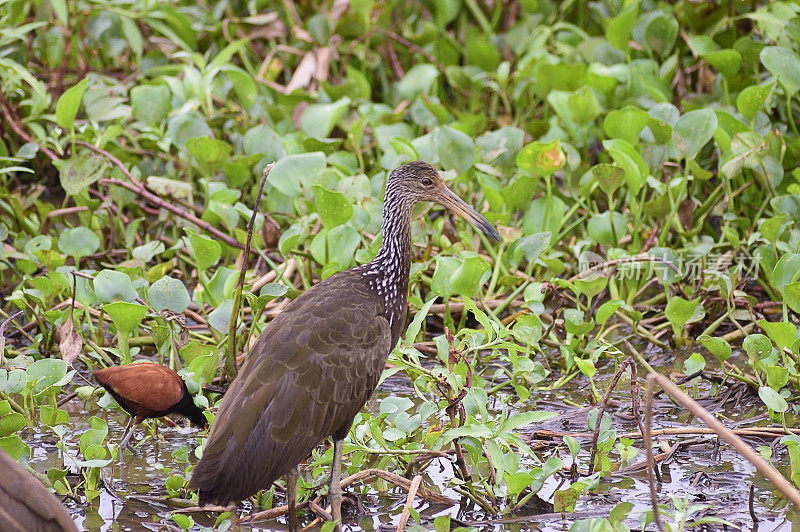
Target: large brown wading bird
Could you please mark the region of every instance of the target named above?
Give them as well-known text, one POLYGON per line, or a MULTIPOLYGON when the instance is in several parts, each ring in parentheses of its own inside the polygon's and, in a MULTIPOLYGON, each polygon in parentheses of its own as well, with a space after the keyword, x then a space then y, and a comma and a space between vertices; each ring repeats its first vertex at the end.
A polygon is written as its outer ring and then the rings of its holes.
POLYGON ((55 496, 51 493, 31 474, 2 450, 0 450, 0 532, 77 532, 78 530, 68 513, 55 496))
POLYGON ((94 379, 113 396, 117 402, 131 417, 119 446, 121 461, 126 446, 133 432, 133 425, 141 423, 145 419, 162 417, 172 413, 180 414, 186 417, 194 424, 203 428, 207 425, 207 421, 201 409, 195 405, 183 379, 174 371, 157 363, 137 363, 128 365, 105 368, 93 372, 94 379))
MULTIPOLYGON (((488 221, 451 191, 433 167, 420 161, 404 164, 390 173, 385 188, 383 214, 383 242, 373 261, 329 277, 295 299, 267 326, 254 345, 238 375, 226 393, 212 427, 201 459, 193 471, 189 487, 199 490, 200 504, 215 503, 225 505, 240 501, 269 486, 280 477, 291 473, 290 481, 297 477, 295 467, 327 437, 333 436, 334 448, 329 499, 333 519, 341 524, 341 463, 343 442, 357 414, 374 391, 389 355, 405 327, 411 251, 410 221, 413 207, 423 201, 439 203, 463 217, 498 242, 499 234, 488 221)), ((291 527, 296 526, 294 482, 287 482, 291 527)))

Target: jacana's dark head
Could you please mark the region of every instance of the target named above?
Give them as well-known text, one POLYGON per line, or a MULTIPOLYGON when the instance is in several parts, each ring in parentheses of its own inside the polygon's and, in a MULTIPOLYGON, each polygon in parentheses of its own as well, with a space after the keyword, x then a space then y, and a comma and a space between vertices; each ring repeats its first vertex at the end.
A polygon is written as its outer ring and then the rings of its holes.
POLYGON ((430 164, 422 161, 414 161, 402 165, 391 172, 387 180, 385 195, 385 204, 393 203, 401 205, 410 211, 416 203, 426 201, 440 204, 461 216, 494 240, 500 241, 500 236, 492 225, 472 207, 456 195, 453 191, 449 189, 440 175, 430 164))

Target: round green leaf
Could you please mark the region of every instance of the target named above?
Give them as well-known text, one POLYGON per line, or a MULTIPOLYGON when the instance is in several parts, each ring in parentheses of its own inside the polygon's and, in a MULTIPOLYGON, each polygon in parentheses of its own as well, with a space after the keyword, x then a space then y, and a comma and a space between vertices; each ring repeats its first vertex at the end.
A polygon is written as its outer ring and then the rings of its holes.
POLYGON ((83 257, 93 254, 99 249, 100 241, 96 234, 86 227, 80 226, 63 232, 60 236, 58 242, 60 251, 77 259, 83 257))
POLYGON ((776 412, 784 412, 788 410, 788 404, 786 401, 778 392, 771 388, 766 386, 759 387, 758 393, 760 398, 769 409, 776 412))
POLYGON ((130 303, 122 301, 118 301, 104 305, 103 309, 111 318, 118 331, 122 334, 129 335, 137 328, 146 315, 148 311, 147 307, 139 304, 130 303))
POLYGON ((680 117, 674 127, 672 138, 673 142, 678 149, 682 152, 686 159, 695 159, 701 149, 713 136, 716 129, 718 120, 716 114, 710 109, 703 109, 689 112, 680 117))
POLYGON ((164 276, 150 286, 148 294, 149 302, 156 311, 167 310, 177 313, 181 313, 188 308, 190 301, 190 296, 183 282, 169 276, 164 276))
POLYGON ((773 75, 777 76, 780 84, 787 92, 792 97, 800 88, 800 56, 793 51, 787 48, 779 46, 770 46, 763 49, 760 53, 760 60, 764 65, 773 75))
POLYGON ((102 303, 110 303, 117 300, 130 302, 135 301, 138 296, 129 276, 124 273, 112 270, 104 269, 95 276, 94 283, 94 287, 95 293, 102 303))
POLYGON ((476 152, 475 146, 472 140, 469 136, 462 132, 446 126, 435 131, 433 137, 435 147, 438 157, 440 165, 445 169, 453 169, 460 173, 466 172, 474 164, 476 152))

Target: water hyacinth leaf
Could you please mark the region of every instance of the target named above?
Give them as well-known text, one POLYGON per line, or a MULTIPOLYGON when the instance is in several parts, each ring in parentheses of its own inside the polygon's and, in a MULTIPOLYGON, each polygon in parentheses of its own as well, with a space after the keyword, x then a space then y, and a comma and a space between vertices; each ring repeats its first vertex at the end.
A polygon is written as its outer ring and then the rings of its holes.
POLYGON ((474 297, 480 288, 481 279, 490 267, 483 257, 473 252, 462 252, 461 259, 459 266, 453 272, 450 279, 451 287, 454 293, 468 297, 474 297))
POLYGON ((439 76, 439 72, 432 64, 417 64, 407 71, 404 77, 397 85, 398 94, 401 98, 412 99, 423 94, 430 94, 433 86, 439 76))
POLYGON ((778 78, 778 82, 791 97, 800 90, 800 56, 792 50, 781 46, 770 46, 764 48, 760 53, 760 60, 769 71, 778 78))
POLYGON ((76 195, 82 193, 87 187, 100 179, 108 169, 108 164, 105 159, 99 157, 88 151, 83 151, 76 155, 63 161, 59 168, 59 179, 62 187, 68 195, 76 195))
POLYGON ((592 122, 601 112, 601 107, 599 102, 590 88, 585 86, 572 93, 567 100, 568 106, 568 114, 571 121, 581 126, 585 126, 592 122))
POLYGON ((28 379, 26 371, 21 369, 14 369, 8 370, 4 369, 0 369, 0 392, 7 394, 16 394, 21 392, 26 386, 28 379))
POLYGON ((169 276, 164 276, 150 286, 148 294, 149 303, 156 311, 167 310, 176 313, 181 313, 188 308, 190 301, 190 296, 183 282, 169 276))
POLYGON ((193 191, 193 187, 192 183, 185 182, 173 179, 157 176, 148 176, 146 181, 148 187, 161 196, 168 196, 177 199, 182 199, 188 201, 192 201, 193 191))
POLYGON ((122 301, 131 302, 135 301, 138 296, 130 278, 127 274, 113 270, 104 269, 97 274, 93 283, 95 293, 102 303, 110 303, 114 301, 122 301))
POLYGON ((737 97, 736 104, 737 108, 741 114, 751 120, 755 117, 756 113, 767 100, 772 92, 775 83, 774 81, 766 85, 752 85, 745 88, 741 91, 737 97))
POLYGON ((38 360, 32 363, 27 369, 28 384, 33 383, 32 391, 34 395, 39 395, 47 393, 54 393, 58 391, 57 389, 71 381, 72 377, 75 373, 75 370, 68 371, 68 367, 66 363, 60 359, 51 358, 38 360))
POLYGON ((133 257, 140 260, 145 264, 149 262, 154 257, 164 252, 166 248, 163 242, 158 240, 154 240, 133 248, 132 253, 133 257))
POLYGON ((103 308, 112 320, 115 326, 120 333, 125 335, 129 335, 136 330, 146 315, 149 310, 143 305, 121 301, 117 301, 103 306, 103 308))
POLYGON ((610 137, 624 140, 633 145, 638 144, 639 135, 650 120, 650 116, 646 111, 632 106, 627 106, 622 109, 616 110, 609 112, 603 122, 603 128, 606 134, 610 137))
POLYGON ((472 140, 469 136, 462 132, 452 128, 445 126, 436 130, 433 135, 434 144, 436 152, 440 165, 446 170, 455 170, 459 173, 466 172, 474 164, 476 152, 475 146, 472 140))
POLYGON ((196 267, 201 271, 204 271, 217 262, 221 253, 221 245, 215 240, 196 233, 192 233, 185 237, 191 255, 195 262, 196 267))
POLYGON ((738 51, 730 49, 723 49, 702 53, 701 57, 707 61, 725 77, 729 78, 735 75, 740 69, 742 62, 742 58, 738 51))
POLYGON ((800 253, 787 253, 781 257, 775 266, 770 276, 770 282, 771 286, 780 292, 786 285, 797 281, 800 277, 800 253))
POLYGON ((647 26, 645 30, 645 41, 650 48, 659 55, 663 57, 667 55, 672 49, 675 43, 678 33, 679 27, 678 21, 672 16, 668 15, 660 15, 653 18, 647 26))
POLYGON ((268 181, 271 185, 284 194, 292 198, 300 195, 302 186, 310 187, 316 181, 318 174, 324 170, 326 165, 326 158, 324 153, 320 152, 307 153, 290 155, 278 161, 269 174, 268 181))
POLYGON ((349 108, 351 101, 348 97, 343 97, 335 102, 327 104, 313 104, 308 106, 301 116, 301 130, 307 135, 311 137, 328 137, 333 129, 341 120, 349 108))
POLYGON ((788 404, 784 398, 775 390, 767 386, 761 386, 758 391, 759 396, 766 406, 771 410, 780 413, 788 411, 788 404))
POLYGON ((297 247, 298 243, 305 239, 308 233, 306 227, 301 224, 297 223, 290 226, 281 236, 278 243, 278 248, 283 256, 287 256, 297 247))
POLYGON ((551 233, 551 238, 549 244, 551 246, 555 245, 563 222, 566 206, 564 202, 556 196, 538 198, 531 203, 527 211, 523 220, 523 230, 526 235, 530 235, 538 233, 551 233))
POLYGON ((88 228, 83 226, 79 226, 65 231, 60 235, 58 243, 61 252, 78 259, 95 253, 99 248, 100 244, 100 240, 95 233, 88 228))
POLYGON ((800 313, 800 282, 792 282, 784 285, 782 293, 784 301, 789 308, 796 313, 800 313))
POLYGON ((223 333, 228 331, 233 307, 233 299, 226 299, 219 304, 215 309, 208 314, 208 319, 209 325, 219 332, 223 333))
POLYGON ((88 78, 85 78, 68 89, 59 97, 56 107, 56 121, 60 127, 70 131, 73 127, 75 118, 88 84, 88 78))
POLYGON ((627 184, 631 193, 637 194, 645 182, 649 174, 649 170, 645 162, 639 153, 635 150, 631 144, 624 140, 620 139, 610 139, 602 142, 603 146, 608 152, 616 164, 624 170, 627 184))
POLYGON ((693 375, 705 369, 706 362, 703 356, 697 353, 692 353, 684 362, 684 373, 687 375, 693 375))
POLYGON ((0 437, 6 437, 16 433, 26 426, 26 421, 24 416, 17 412, 12 412, 0 418, 0 437))
POLYGON ((766 332, 770 339, 774 342, 778 349, 791 348, 797 338, 798 328, 792 323, 787 321, 777 322, 770 322, 760 318, 756 323, 766 332))
POLYGON ((353 207, 351 203, 343 193, 329 190, 320 185, 313 185, 314 199, 320 218, 324 228, 329 229, 346 223, 353 216, 353 207))
POLYGON ((530 263, 536 262, 539 258, 541 254, 549 248, 552 236, 549 232, 542 232, 526 236, 516 242, 513 251, 513 259, 518 264, 523 257, 530 263))
POLYGON ((591 217, 587 225, 587 232, 594 241, 605 246, 616 246, 621 238, 628 235, 627 226, 624 216, 620 213, 607 211, 591 217))
POLYGON ((624 7, 622 11, 615 17, 611 19, 605 29, 605 35, 609 44, 618 50, 624 51, 628 50, 628 43, 631 37, 634 26, 638 18, 639 6, 638 2, 632 2, 624 7))
POLYGON ((722 338, 709 336, 710 335, 701 335, 698 339, 705 348, 721 362, 723 362, 731 357, 732 351, 728 342, 722 338))
POLYGON ((517 166, 523 171, 533 176, 538 177, 548 175, 563 167, 567 160, 558 140, 546 143, 536 142, 530 143, 522 148, 516 158, 517 166))
POLYGON ((616 299, 607 301, 598 307, 595 317, 596 324, 603 326, 618 309, 625 304, 624 301, 616 299))
POLYGON ((613 194, 625 181, 625 171, 621 168, 612 164, 602 163, 592 167, 592 175, 602 190, 607 194, 613 194))
POLYGON ((769 357, 772 352, 773 347, 772 343, 768 337, 762 334, 749 334, 742 343, 742 347, 749 356, 751 360, 756 361, 769 357))
POLYGON ((206 137, 197 137, 186 140, 186 148, 193 157, 197 164, 198 169, 205 174, 213 174, 219 171, 230 156, 232 148, 231 145, 224 141, 206 137))
POLYGON ((697 322, 705 316, 705 311, 699 298, 692 300, 687 300, 677 296, 670 299, 665 308, 664 313, 671 325, 676 336, 681 336, 683 329, 686 324, 697 322))
POLYGON ((680 117, 674 127, 672 138, 674 144, 683 154, 686 159, 695 159, 702 148, 712 139, 717 126, 718 120, 716 114, 710 109, 696 110, 690 111, 680 117))
POLYGON ((140 85, 132 88, 130 94, 132 109, 132 115, 134 119, 150 124, 157 124, 164 120, 168 115, 171 108, 170 105, 171 94, 169 88, 163 85, 140 85))

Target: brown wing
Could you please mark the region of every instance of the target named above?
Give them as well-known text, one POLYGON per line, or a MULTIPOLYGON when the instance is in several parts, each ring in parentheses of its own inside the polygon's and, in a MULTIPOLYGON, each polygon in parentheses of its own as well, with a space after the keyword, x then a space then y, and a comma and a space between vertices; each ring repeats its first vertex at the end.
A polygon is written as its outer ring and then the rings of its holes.
POLYGON ((347 429, 376 386, 391 347, 389 323, 379 314, 381 302, 355 277, 346 272, 330 278, 293 301, 263 332, 225 397, 213 424, 202 458, 194 470, 190 486, 199 490, 201 502, 227 503, 241 500, 271 485, 273 481, 287 473, 328 436, 347 429))
POLYGON ((65 509, 53 495, 34 477, 3 451, 0 450, 0 530, 18 532, 77 532, 77 528, 65 509))
POLYGON ((95 371, 93 375, 97 382, 111 393, 122 407, 131 414, 143 417, 159 417, 173 408, 183 398, 184 388, 183 380, 176 372, 164 366, 154 363, 138 363, 124 366, 111 367, 95 371))

